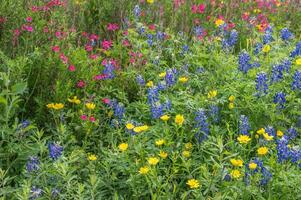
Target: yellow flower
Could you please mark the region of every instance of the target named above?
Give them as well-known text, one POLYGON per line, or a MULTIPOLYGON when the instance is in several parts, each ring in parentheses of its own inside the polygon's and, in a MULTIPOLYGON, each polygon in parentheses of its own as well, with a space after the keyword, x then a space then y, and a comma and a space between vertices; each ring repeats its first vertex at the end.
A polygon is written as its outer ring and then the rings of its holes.
POLYGON ((153 87, 154 86, 153 81, 148 81, 146 84, 147 87, 153 87))
POLYGON ((144 126, 140 126, 141 131, 145 131, 149 129, 149 126, 147 125, 142 125, 144 126))
POLYGON ((64 108, 64 104, 60 103, 56 103, 54 104, 53 104, 52 108, 56 110, 60 110, 60 109, 64 108))
POLYGON ((267 154, 268 152, 268 148, 266 147, 261 147, 257 149, 257 151, 258 155, 263 156, 267 154))
POLYGON ((127 129, 130 130, 134 129, 136 127, 131 123, 127 123, 126 126, 127 129))
POLYGON ((158 154, 162 159, 166 159, 168 155, 166 152, 162 151, 161 150, 159 154, 158 154))
POLYGON ((88 156, 88 160, 93 161, 97 160, 97 156, 95 154, 91 154, 89 155, 88 156))
POLYGON ((189 158, 191 155, 190 151, 184 150, 182 153, 183 156, 187 158, 189 158))
POLYGON ((235 96, 232 95, 227 99, 231 102, 233 102, 235 100, 235 96))
POLYGON ((192 143, 188 142, 190 143, 186 143, 185 145, 185 149, 189 149, 187 150, 192 149, 192 145, 193 147, 192 143))
POLYGON ((165 142, 165 140, 163 139, 159 139, 161 140, 158 140, 155 142, 157 146, 162 146, 165 142))
POLYGON ((133 131, 137 133, 143 132, 142 131, 142 130, 140 126, 133 128, 133 131))
POLYGON ((265 53, 268 53, 270 51, 271 47, 268 45, 264 45, 263 49, 261 50, 265 53))
POLYGON ((186 184, 192 189, 195 189, 200 187, 200 185, 198 181, 199 180, 193 179, 189 179, 186 184))
POLYGON ((284 135, 282 131, 281 130, 277 130, 276 134, 278 137, 282 137, 284 135))
POLYGON ((296 61, 296 65, 301 65, 301 58, 298 58, 296 61))
POLYGON ((247 135, 240 135, 237 139, 240 144, 247 144, 250 140, 251 142, 251 138, 247 135))
POLYGON ((55 106, 53 105, 55 104, 51 103, 46 105, 48 109, 51 109, 55 106))
POLYGON ((181 126, 183 124, 184 120, 184 116, 179 114, 177 115, 176 115, 175 119, 175 123, 181 126))
POLYGON ((188 78, 186 77, 180 77, 179 80, 181 83, 186 83, 188 80, 188 78))
POLYGON ((257 164, 253 162, 251 162, 250 164, 249 162, 249 166, 248 164, 249 169, 253 170, 257 168, 257 164))
POLYGON ((241 175, 241 172, 238 170, 232 170, 230 174, 232 178, 238 179, 241 175))
POLYGON ((265 140, 269 141, 273 140, 273 136, 270 136, 266 133, 264 133, 263 136, 265 139, 265 140))
POLYGON ((222 19, 217 19, 215 22, 215 24, 218 28, 219 26, 224 24, 224 21, 222 19))
POLYGON ((228 107, 230 108, 228 109, 233 109, 234 107, 234 103, 230 102, 232 103, 229 103, 228 107))
POLYGON ((164 78, 166 76, 166 72, 163 72, 159 74, 160 79, 161 78, 164 78))
POLYGON ((159 159, 155 157, 152 157, 148 158, 148 163, 151 165, 157 165, 159 161, 159 159))
POLYGON ((164 115, 159 118, 163 121, 168 121, 170 117, 168 115, 164 115))
POLYGON ((121 143, 121 145, 120 143, 118 147, 119 149, 119 150, 123 152, 127 150, 128 148, 128 144, 126 143, 121 143))
POLYGON ((262 135, 266 133, 264 128, 262 128, 258 130, 257 133, 257 134, 262 135))
POLYGON ((243 165, 243 161, 240 159, 231 159, 230 161, 233 166, 238 167, 242 167, 243 165))
POLYGON ((147 0, 147 3, 152 4, 154 3, 154 0, 147 0))
POLYGON ((78 96, 74 96, 71 100, 71 98, 68 98, 68 100, 70 103, 79 104, 81 103, 81 100, 76 97, 78 96))
POLYGON ((140 174, 147 174, 148 173, 150 169, 146 166, 144 166, 140 168, 139 171, 140 174))
POLYGON ((96 105, 93 103, 87 103, 84 105, 88 108, 87 109, 91 110, 95 109, 96 105))
POLYGON ((208 98, 211 99, 217 96, 217 90, 212 90, 208 92, 208 98))

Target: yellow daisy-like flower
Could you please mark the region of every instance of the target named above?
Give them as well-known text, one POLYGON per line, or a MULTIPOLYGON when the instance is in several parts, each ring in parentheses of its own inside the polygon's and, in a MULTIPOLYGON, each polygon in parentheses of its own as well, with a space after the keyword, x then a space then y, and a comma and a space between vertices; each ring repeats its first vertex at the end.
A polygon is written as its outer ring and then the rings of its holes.
POLYGON ((190 143, 186 143, 185 145, 185 149, 189 149, 187 150, 192 149, 193 146, 192 143, 188 142, 190 143))
POLYGON ((249 143, 250 140, 251 142, 251 138, 247 135, 240 135, 237 139, 240 144, 245 144, 249 143))
POLYGON ((224 24, 225 22, 221 19, 217 19, 215 22, 216 27, 220 27, 219 26, 224 24))
POLYGON ((263 136, 265 139, 265 140, 269 141, 273 140, 273 136, 271 136, 266 133, 264 133, 263 136))
POLYGON ((282 137, 284 134, 281 130, 277 130, 276 134, 278 137, 282 137))
POLYGON ((241 172, 238 170, 232 170, 230 174, 232 178, 238 179, 241 175, 241 172))
POLYGON ((154 2, 154 0, 147 0, 148 5, 149 4, 153 4, 154 2))
POLYGON ((93 103, 87 103, 84 105, 88 108, 87 109, 91 110, 95 109, 96 105, 93 103))
POLYGON ((154 143, 158 146, 163 146, 161 145, 165 144, 165 140, 164 139, 160 139, 158 140, 154 143))
POLYGON ((213 90, 209 91, 207 96, 208 96, 209 99, 211 99, 217 96, 217 90, 213 90))
POLYGON ((170 117, 167 115, 163 115, 159 118, 163 121, 168 121, 170 117))
POLYGON ((89 155, 88 156, 88 160, 93 161, 97 160, 97 156, 95 154, 91 154, 89 155))
POLYGON ((118 147, 119 149, 119 150, 123 152, 127 150, 128 148, 128 144, 126 143, 121 143, 121 145, 120 143, 118 147))
POLYGON ((301 58, 298 58, 296 61, 296 65, 301 65, 301 58))
POLYGON ((268 53, 271 49, 272 48, 268 45, 264 45, 263 49, 261 50, 265 53, 268 53))
POLYGON ((257 149, 257 153, 259 156, 263 156, 267 154, 268 152, 268 148, 266 147, 261 147, 257 149))
POLYGON ((200 187, 199 181, 195 179, 189 179, 186 184, 192 189, 195 189, 200 187))
POLYGON ((228 109, 232 109, 236 106, 233 105, 235 104, 231 102, 232 103, 229 103, 228 107, 230 108, 228 109))
POLYGON ((252 163, 249 163, 248 167, 250 168, 248 169, 255 170, 257 168, 257 164, 253 162, 251 162, 252 163))
POLYGON ((126 126, 127 129, 130 130, 134 129, 136 127, 131 123, 127 123, 126 126))
POLYGON ((147 87, 153 87, 154 86, 153 81, 148 81, 146 84, 147 87))
POLYGON ((230 161, 233 166, 238 167, 242 167, 243 165, 243 161, 240 159, 231 159, 230 161))
POLYGON ((189 80, 188 79, 187 77, 180 77, 179 80, 179 82, 184 83, 185 83, 189 80))
POLYGON ((55 110, 59 110, 63 108, 64 108, 64 104, 60 103, 56 103, 51 105, 53 106, 51 108, 55 110))
POLYGON ((184 116, 179 114, 177 115, 176 115, 175 119, 175 123, 181 126, 184 122, 184 116))
POLYGON ((166 72, 163 72, 159 74, 160 79, 161 78, 164 78, 166 76, 166 72))
POLYGON ((234 102, 235 98, 235 96, 231 95, 228 99, 230 102, 234 102))
POLYGON ((68 98, 68 100, 70 103, 79 104, 81 103, 81 100, 77 98, 77 96, 72 97, 74 98, 68 98))
POLYGON ((144 166, 139 169, 139 173, 144 175, 148 173, 150 169, 146 166, 144 166))
POLYGON ((151 165, 157 165, 159 161, 159 159, 155 157, 152 157, 148 158, 148 163, 151 165))
POLYGON ((54 105, 53 103, 50 103, 45 106, 49 109, 52 109, 54 105))
POLYGON ((191 155, 190 151, 184 150, 182 153, 182 154, 185 158, 189 158, 191 155))
POLYGON ((260 128, 262 129, 257 130, 257 134, 260 135, 262 135, 266 133, 264 128, 260 128))
POLYGON ((168 155, 166 152, 162 151, 161 150, 159 154, 158 154, 162 159, 166 159, 168 155))

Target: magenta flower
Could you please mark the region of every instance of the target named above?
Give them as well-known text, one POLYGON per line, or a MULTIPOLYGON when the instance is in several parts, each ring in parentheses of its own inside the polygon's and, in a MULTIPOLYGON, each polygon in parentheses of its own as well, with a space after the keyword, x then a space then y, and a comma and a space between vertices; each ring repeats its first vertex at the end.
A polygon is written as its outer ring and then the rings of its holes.
POLYGON ((102 43, 102 48, 105 50, 107 50, 111 48, 112 46, 112 41, 103 40, 102 43))
POLYGON ((68 68, 68 69, 70 72, 74 72, 76 69, 74 65, 70 65, 68 68))
POLYGON ((87 117, 84 113, 83 116, 82 114, 80 118, 84 121, 88 120, 87 119, 87 117))
POLYGON ((53 46, 52 49, 52 51, 58 53, 60 51, 60 47, 58 46, 53 46))
POLYGON ((85 86, 85 82, 83 80, 79 80, 81 81, 78 81, 77 86, 79 88, 84 88, 85 86))
POLYGON ((27 17, 26 20, 29 24, 30 23, 32 22, 32 17, 27 17))
POLYGON ((109 23, 107 26, 107 30, 111 31, 115 31, 119 29, 119 28, 118 24, 113 23, 109 23))

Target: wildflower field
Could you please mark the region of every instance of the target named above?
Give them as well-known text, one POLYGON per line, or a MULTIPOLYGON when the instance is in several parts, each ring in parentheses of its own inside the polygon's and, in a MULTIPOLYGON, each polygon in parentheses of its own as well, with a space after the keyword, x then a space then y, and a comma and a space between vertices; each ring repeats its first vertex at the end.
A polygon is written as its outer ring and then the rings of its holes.
POLYGON ((255 200, 301 200, 301 0, 64 0, 0 0, 0 200, 57 199, 77 200, 142 199, 176 200, 181 199, 228 200, 232 199, 255 200))

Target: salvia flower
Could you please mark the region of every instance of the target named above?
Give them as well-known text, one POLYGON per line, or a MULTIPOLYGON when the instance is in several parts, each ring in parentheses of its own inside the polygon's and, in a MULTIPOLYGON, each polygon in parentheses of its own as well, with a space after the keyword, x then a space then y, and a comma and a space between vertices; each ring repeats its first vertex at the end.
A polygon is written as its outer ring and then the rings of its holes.
POLYGON ((242 115, 240 116, 239 127, 239 133, 243 135, 249 135, 250 127, 248 117, 244 115, 242 115))
POLYGON ((26 164, 26 168, 27 172, 30 172, 28 173, 35 171, 37 171, 39 169, 39 165, 40 163, 38 157, 34 156, 33 156, 29 157, 29 158, 26 164))
POLYGON ((277 104, 277 109, 281 110, 282 109, 284 108, 284 105, 286 101, 285 95, 286 96, 283 92, 279 92, 275 94, 274 99, 274 103, 277 104))
POLYGON ((267 74, 264 72, 260 72, 262 73, 258 73, 256 79, 256 90, 258 91, 257 95, 259 96, 264 95, 268 93, 268 89, 267 80, 268 82, 267 74))
POLYGON ((49 143, 48 146, 49 154, 50 158, 53 158, 51 159, 56 160, 62 155, 63 147, 58 144, 54 143, 49 143))
POLYGON ((197 128, 197 133, 195 135, 196 139, 201 143, 203 140, 207 139, 207 138, 209 134, 209 125, 207 121, 207 117, 204 109, 200 109, 196 112, 195 123, 196 123, 195 128, 197 128))

